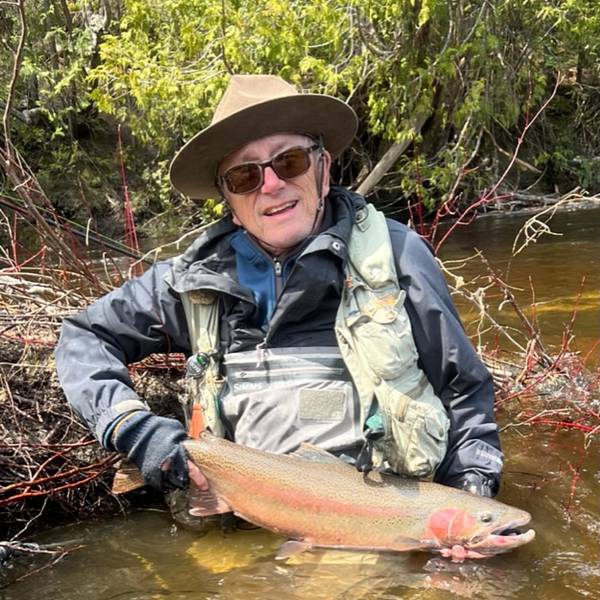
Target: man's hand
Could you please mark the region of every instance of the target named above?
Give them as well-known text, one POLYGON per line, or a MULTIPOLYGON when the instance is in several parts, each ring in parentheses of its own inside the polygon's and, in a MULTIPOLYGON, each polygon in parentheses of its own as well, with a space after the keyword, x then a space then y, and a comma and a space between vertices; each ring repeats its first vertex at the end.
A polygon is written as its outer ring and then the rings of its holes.
POLYGON ((490 477, 487 477, 474 471, 470 471, 466 473, 448 483, 451 487, 455 487, 480 496, 491 497, 495 496, 497 492, 497 485, 495 480, 490 477))
POLYGON ((182 443, 187 437, 184 427, 178 420, 157 416, 148 411, 138 411, 134 414, 129 416, 116 426, 112 441, 115 449, 126 454, 129 460, 139 468, 146 482, 161 491, 168 491, 177 488, 186 488, 189 482, 188 459, 182 443))
POLYGON ((190 478, 190 484, 196 486, 200 490, 204 491, 208 490, 210 486, 208 481, 198 466, 194 465, 196 464, 189 460, 187 461, 189 480, 190 478))

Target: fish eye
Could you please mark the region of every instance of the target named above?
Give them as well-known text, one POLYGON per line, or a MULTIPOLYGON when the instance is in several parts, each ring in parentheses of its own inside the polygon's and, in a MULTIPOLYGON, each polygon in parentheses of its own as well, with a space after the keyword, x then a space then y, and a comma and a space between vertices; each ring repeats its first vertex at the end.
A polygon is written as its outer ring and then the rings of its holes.
POLYGON ((491 512, 481 512, 479 516, 479 520, 484 523, 488 523, 492 522, 493 518, 493 516, 491 512))

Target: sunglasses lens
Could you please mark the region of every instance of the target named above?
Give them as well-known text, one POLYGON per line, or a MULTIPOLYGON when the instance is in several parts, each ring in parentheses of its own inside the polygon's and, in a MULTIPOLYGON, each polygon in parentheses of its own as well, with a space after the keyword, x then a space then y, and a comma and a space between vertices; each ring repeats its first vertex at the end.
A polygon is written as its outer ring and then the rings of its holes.
POLYGON ((264 169, 268 166, 272 168, 278 177, 282 179, 291 179, 305 173, 310 168, 310 152, 319 146, 314 146, 310 148, 292 148, 277 155, 270 160, 259 163, 246 163, 233 167, 226 172, 223 179, 229 191, 235 194, 248 194, 262 186, 264 169))
POLYGON ((240 194, 248 193, 259 187, 261 180, 261 169, 259 165, 255 163, 247 163, 230 169, 225 175, 225 179, 227 186, 231 193, 240 194))
POLYGON ((296 148, 283 152, 272 159, 272 166, 276 174, 283 179, 290 179, 298 176, 306 172, 310 166, 310 156, 306 149, 302 148, 296 148))

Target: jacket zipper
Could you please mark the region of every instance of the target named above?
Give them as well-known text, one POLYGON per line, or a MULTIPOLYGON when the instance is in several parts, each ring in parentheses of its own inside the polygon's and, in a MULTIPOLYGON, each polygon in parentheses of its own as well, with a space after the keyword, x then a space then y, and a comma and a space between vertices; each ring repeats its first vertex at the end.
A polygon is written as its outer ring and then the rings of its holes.
POLYGON ((283 279, 282 275, 283 271, 283 267, 281 262, 277 256, 273 260, 273 265, 275 277, 275 300, 276 305, 282 292, 283 288, 283 279))
MULTIPOLYGON (((280 295, 283 289, 283 266, 279 258, 275 256, 272 260, 275 275, 276 297, 276 302, 273 314, 275 314, 280 295)), ((269 341, 274 331, 273 327, 269 327, 262 341, 256 345, 257 357, 257 366, 262 363, 268 350, 269 341)), ((291 277, 297 262, 304 253, 304 250, 296 256, 295 262, 288 277, 291 277)))

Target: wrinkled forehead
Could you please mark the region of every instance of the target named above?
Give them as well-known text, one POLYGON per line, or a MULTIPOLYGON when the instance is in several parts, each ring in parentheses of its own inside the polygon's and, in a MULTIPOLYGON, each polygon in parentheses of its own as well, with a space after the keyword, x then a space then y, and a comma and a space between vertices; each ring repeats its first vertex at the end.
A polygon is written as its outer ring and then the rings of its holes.
POLYGON ((248 162, 265 160, 290 147, 299 145, 304 146, 315 142, 311 136, 300 133, 279 133, 263 137, 248 143, 227 155, 220 162, 217 169, 217 174, 222 174, 229 168, 238 164, 248 162))

